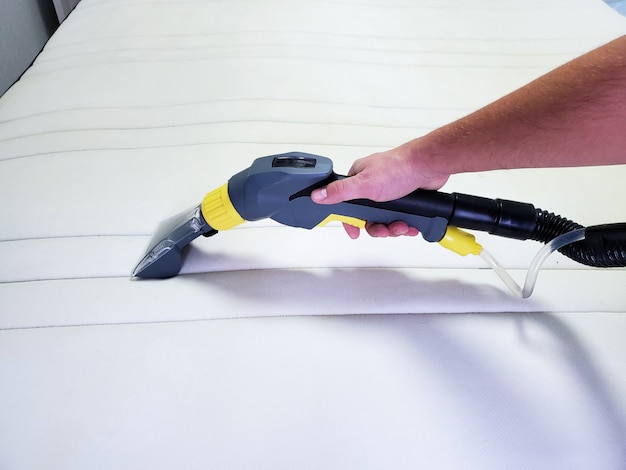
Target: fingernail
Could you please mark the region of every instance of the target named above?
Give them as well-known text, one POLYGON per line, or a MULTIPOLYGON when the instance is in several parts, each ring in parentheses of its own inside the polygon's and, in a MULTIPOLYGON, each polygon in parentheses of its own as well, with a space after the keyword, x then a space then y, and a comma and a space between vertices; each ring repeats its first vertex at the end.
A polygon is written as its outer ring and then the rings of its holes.
POLYGON ((320 189, 314 190, 311 195, 312 199, 315 201, 322 201, 327 198, 327 193, 326 188, 322 188, 320 189))
POLYGON ((399 236, 404 235, 408 233, 408 230, 403 227, 394 227, 392 231, 393 234, 399 236))

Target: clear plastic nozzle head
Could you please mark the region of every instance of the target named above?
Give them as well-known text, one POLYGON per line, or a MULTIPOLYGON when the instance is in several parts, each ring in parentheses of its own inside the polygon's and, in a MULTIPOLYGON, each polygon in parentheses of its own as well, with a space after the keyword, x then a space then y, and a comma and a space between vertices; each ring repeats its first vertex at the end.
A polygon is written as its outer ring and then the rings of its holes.
POLYGON ((202 216, 200 205, 192 208, 164 221, 159 225, 144 254, 132 272, 133 276, 144 278, 169 278, 178 274, 182 266, 183 249, 196 238, 201 235, 212 235, 218 232, 208 225, 202 216))

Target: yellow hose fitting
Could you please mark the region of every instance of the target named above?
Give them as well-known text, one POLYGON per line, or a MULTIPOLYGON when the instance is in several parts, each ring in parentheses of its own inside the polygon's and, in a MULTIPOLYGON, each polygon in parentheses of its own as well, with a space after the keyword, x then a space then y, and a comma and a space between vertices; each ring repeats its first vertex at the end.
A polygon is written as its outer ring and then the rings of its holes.
POLYGON ((462 256, 465 256, 469 254, 478 255, 482 252, 482 246, 475 241, 475 236, 456 227, 449 226, 443 238, 439 243, 442 246, 462 256))
POLYGON ((227 183, 207 194, 203 200, 201 206, 202 213, 204 218, 209 225, 216 230, 220 231, 230 229, 244 222, 244 220, 237 211, 231 201, 228 192, 228 183, 227 183))

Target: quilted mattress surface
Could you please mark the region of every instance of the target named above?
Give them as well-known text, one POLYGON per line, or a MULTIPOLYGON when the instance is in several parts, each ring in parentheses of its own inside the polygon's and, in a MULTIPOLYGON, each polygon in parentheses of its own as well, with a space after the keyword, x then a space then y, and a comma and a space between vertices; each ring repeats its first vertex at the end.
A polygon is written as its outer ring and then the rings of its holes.
MULTIPOLYGON (((588 269, 556 253, 548 259, 531 299, 516 299, 480 258, 460 257, 419 238, 349 240, 338 224, 309 230, 284 227, 270 220, 255 221, 192 243, 179 276, 168 280, 133 280, 130 275, 159 221, 194 205, 258 157, 296 150, 331 157, 337 172, 345 173, 354 159, 398 145, 483 106, 574 57, 626 33, 626 19, 597 0, 530 0, 523 2, 443 0, 211 0, 81 0, 24 76, 0 99, 0 463, 0 469, 69 468, 584 468, 621 469, 626 461, 626 345, 626 270, 588 269)), ((454 175, 443 190, 525 201, 587 225, 626 220, 625 166, 515 171, 454 175)), ((478 234, 477 239, 506 266, 520 283, 539 245, 478 234)))

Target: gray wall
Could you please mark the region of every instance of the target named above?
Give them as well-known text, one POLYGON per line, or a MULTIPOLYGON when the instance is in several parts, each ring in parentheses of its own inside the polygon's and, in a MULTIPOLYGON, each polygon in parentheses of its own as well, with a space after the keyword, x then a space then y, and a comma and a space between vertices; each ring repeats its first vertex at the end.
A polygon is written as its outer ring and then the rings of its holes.
POLYGON ((0 96, 4 93, 21 75, 30 65, 58 25, 58 21, 52 0, 0 0, 0 96))

